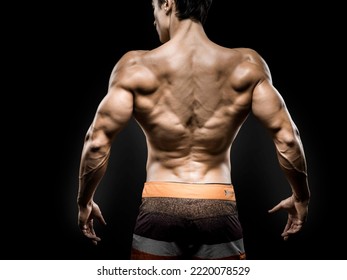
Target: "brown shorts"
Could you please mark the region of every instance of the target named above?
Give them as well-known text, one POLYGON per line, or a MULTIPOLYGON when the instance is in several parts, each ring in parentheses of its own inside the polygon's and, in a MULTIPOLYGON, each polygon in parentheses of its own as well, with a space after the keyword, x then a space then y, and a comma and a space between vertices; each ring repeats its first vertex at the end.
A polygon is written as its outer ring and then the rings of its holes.
POLYGON ((143 190, 142 201, 134 230, 131 259, 245 259, 242 230, 238 217, 236 202, 233 186, 229 184, 196 184, 165 182, 146 182, 143 190))

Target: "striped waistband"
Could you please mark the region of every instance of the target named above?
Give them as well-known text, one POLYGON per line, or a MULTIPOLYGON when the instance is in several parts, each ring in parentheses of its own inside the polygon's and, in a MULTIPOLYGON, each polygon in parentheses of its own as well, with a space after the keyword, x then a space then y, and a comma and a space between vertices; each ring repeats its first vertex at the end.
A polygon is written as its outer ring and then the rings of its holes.
POLYGON ((144 187, 142 194, 142 198, 155 197, 178 198, 207 199, 229 200, 235 201, 235 195, 233 185, 229 184, 199 183, 200 184, 189 183, 163 182, 145 182, 144 187))

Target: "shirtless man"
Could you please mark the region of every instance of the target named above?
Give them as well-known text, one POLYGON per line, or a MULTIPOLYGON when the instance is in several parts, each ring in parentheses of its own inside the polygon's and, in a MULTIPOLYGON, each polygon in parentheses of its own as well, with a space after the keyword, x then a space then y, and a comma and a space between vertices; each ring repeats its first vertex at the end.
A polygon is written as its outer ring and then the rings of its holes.
POLYGON ((268 212, 286 210, 289 216, 282 235, 285 240, 291 235, 300 231, 307 217, 310 194, 305 156, 298 130, 293 121, 280 94, 272 84, 270 72, 266 63, 256 51, 245 48, 229 49, 220 46, 209 40, 204 31, 203 26, 212 0, 191 1, 171 0, 152 0, 155 24, 162 45, 150 51, 132 51, 125 54, 114 67, 110 77, 108 92, 98 107, 95 117, 86 135, 80 163, 80 180, 78 196, 78 223, 82 233, 96 245, 100 240, 93 228, 93 220, 106 224, 100 209, 92 198, 106 170, 112 142, 133 116, 145 133, 148 149, 147 176, 142 195, 142 202, 134 230, 131 259, 245 259, 245 253, 241 226, 239 221, 231 177, 230 149, 237 133, 249 114, 254 114, 271 134, 276 149, 279 164, 285 175, 292 190, 292 195, 281 202, 268 212))

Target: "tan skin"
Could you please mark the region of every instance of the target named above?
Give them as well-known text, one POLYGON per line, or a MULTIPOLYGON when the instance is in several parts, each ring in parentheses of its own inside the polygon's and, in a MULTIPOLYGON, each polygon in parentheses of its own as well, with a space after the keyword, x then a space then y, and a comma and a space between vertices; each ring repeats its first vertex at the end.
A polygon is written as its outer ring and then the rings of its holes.
POLYGON ((291 117, 281 96, 272 83, 270 72, 264 60, 253 50, 244 48, 230 49, 219 46, 208 39, 201 23, 189 19, 180 21, 176 16, 174 0, 168 0, 161 6, 154 0, 152 4, 154 9, 155 26, 163 45, 151 51, 133 51, 124 55, 115 66, 110 77, 108 92, 98 107, 95 117, 86 135, 80 163, 80 180, 78 196, 78 224, 84 235, 96 244, 101 240, 94 231, 93 220, 106 224, 99 207, 93 199, 96 190, 106 170, 112 144, 116 136, 127 124, 133 116, 145 133, 148 147, 147 172, 147 181, 169 181, 193 183, 232 183, 231 174, 230 152, 233 141, 250 112, 258 119, 270 133, 275 145, 279 164, 287 178, 293 195, 281 201, 268 212, 272 213, 282 209, 288 212, 288 219, 282 235, 285 241, 290 236, 300 231, 307 218, 310 194, 307 176, 307 169, 303 147, 298 130, 291 117))

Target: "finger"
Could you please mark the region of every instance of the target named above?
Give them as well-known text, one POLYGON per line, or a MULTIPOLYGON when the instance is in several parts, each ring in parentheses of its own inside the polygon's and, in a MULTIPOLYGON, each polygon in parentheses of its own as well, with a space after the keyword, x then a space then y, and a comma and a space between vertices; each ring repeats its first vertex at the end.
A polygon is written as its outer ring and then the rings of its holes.
POLYGON ((103 225, 106 225, 106 222, 99 207, 95 202, 93 206, 94 208, 94 217, 98 219, 97 220, 103 225))
POLYGON ((280 235, 285 239, 283 240, 287 240, 290 237, 288 236, 295 234, 301 230, 302 226, 302 224, 294 223, 292 223, 290 227, 287 230, 287 225, 286 228, 282 234, 280 235))
POLYGON ((90 231, 94 236, 95 234, 95 233, 93 225, 93 219, 91 219, 88 223, 88 227, 90 231))
POLYGON ((98 237, 95 232, 93 225, 93 220, 91 220, 90 223, 90 228, 89 226, 90 232, 90 236, 87 238, 91 239, 93 244, 96 245, 97 245, 97 242, 101 241, 101 238, 98 237))
POLYGON ((289 230, 286 232, 289 234, 294 234, 300 231, 302 227, 302 224, 293 224, 289 230))
POLYGON ((91 222, 87 223, 90 225, 85 225, 82 230, 82 233, 85 234, 83 235, 94 242, 92 243, 96 242, 101 241, 101 240, 102 239, 97 236, 96 235, 91 222))
POLYGON ((93 238, 96 236, 94 231, 92 227, 91 227, 88 225, 90 224, 86 225, 82 228, 82 233, 87 237, 92 239, 93 238))
POLYGON ((281 234, 281 238, 282 236, 285 241, 288 240, 289 236, 288 232, 284 232, 281 234))
POLYGON ((289 219, 288 219, 285 227, 283 232, 286 232, 290 229, 292 225, 292 221, 289 219))
POLYGON ((101 238, 100 238, 93 233, 89 230, 82 230, 83 233, 85 237, 87 237, 89 239, 94 243, 101 241, 101 238))
POLYGON ((106 222, 102 214, 101 215, 101 211, 97 216, 98 217, 96 217, 101 224, 105 226, 106 226, 106 222))
POLYGON ((267 213, 273 213, 281 209, 282 207, 280 202, 279 204, 278 204, 271 209, 267 211, 269 212, 267 213))
POLYGON ((285 240, 287 240, 289 236, 288 235, 288 231, 292 226, 293 224, 292 219, 288 218, 286 225, 281 235, 284 239, 285 240))
POLYGON ((84 218, 83 215, 79 214, 78 217, 78 225, 81 230, 86 226, 87 221, 88 220, 84 218))

